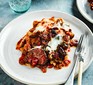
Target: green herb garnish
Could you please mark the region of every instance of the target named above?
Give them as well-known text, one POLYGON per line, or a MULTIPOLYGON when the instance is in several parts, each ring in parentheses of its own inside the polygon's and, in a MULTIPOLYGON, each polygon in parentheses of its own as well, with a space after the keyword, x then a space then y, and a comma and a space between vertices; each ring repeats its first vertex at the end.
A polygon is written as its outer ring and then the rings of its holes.
POLYGON ((58 37, 55 37, 55 39, 59 40, 60 36, 56 36, 58 37))
POLYGON ((47 45, 47 46, 51 48, 51 46, 47 45))

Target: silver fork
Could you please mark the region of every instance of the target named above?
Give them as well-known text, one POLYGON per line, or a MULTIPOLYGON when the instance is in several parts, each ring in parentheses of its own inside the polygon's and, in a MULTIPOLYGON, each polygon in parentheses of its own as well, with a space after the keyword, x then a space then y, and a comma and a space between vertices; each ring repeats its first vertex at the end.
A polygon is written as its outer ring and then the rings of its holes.
POLYGON ((82 58, 86 55, 87 51, 86 49, 88 49, 88 33, 85 33, 81 47, 81 49, 79 53, 77 53, 78 58, 79 62, 79 66, 78 77, 78 85, 82 85, 82 72, 83 68, 84 58, 82 58))
MULTIPOLYGON (((78 45, 75 51, 74 56, 74 60, 75 60, 73 68, 69 76, 64 85, 73 85, 74 81, 74 77, 76 65, 77 65, 78 57, 77 56, 80 51, 81 53, 82 43, 84 36, 84 34, 82 34, 79 40, 78 45)), ((82 59, 82 58, 81 57, 81 59, 82 59)))

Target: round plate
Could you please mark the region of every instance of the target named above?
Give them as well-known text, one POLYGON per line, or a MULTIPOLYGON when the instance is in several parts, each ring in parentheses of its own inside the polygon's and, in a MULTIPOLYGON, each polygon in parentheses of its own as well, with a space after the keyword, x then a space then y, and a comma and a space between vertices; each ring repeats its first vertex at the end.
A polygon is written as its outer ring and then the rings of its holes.
POLYGON ((87 0, 77 0, 77 6, 80 12, 89 22, 93 23, 93 10, 90 9, 89 4, 87 0))
MULTIPOLYGON (((18 61, 21 54, 17 49, 16 51, 16 44, 20 38, 22 38, 26 33, 32 26, 33 21, 36 20, 41 20, 43 18, 48 18, 53 16, 58 18, 60 17, 64 19, 65 21, 65 22, 69 23, 72 30, 75 35, 75 38, 79 39, 80 35, 85 32, 87 31, 89 34, 91 38, 92 34, 92 33, 86 25, 78 19, 72 16, 61 12, 53 11, 40 11, 36 12, 32 12, 24 14, 21 16, 17 18, 12 21, 2 30, 0 38, 0 61, 1 67, 8 75, 17 80, 23 83, 28 84, 60 84, 64 83, 67 79, 72 69, 74 61, 74 54, 75 48, 72 48, 70 53, 68 54, 69 56, 70 61, 71 59, 71 64, 67 67, 60 69, 62 70, 47 69, 47 71, 46 73, 42 73, 39 68, 29 68, 25 66, 20 65, 18 61)), ((82 71, 85 71, 88 67, 92 61, 92 57, 91 55, 87 55, 85 58, 84 66, 84 70, 82 71)), ((92 40, 93 39, 90 39, 90 43, 92 40)), ((76 75, 77 73, 79 71, 76 71, 76 75)), ((91 52, 90 54, 92 54, 91 52)))

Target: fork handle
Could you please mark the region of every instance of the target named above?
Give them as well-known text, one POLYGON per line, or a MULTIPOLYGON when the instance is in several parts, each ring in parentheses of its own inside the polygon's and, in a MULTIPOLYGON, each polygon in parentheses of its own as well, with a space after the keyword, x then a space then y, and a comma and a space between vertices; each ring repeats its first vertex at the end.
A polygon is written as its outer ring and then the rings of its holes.
POLYGON ((73 68, 70 75, 64 85, 73 85, 74 81, 74 77, 75 71, 77 64, 77 60, 79 59, 75 56, 76 59, 75 60, 73 68))
POLYGON ((78 81, 78 85, 82 85, 82 74, 83 62, 81 60, 79 63, 79 68, 78 81))

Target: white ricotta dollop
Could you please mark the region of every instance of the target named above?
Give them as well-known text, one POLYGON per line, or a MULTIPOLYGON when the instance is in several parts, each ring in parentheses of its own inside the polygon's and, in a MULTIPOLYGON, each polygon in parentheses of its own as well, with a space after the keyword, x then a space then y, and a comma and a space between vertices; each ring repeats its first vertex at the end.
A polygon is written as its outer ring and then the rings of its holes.
POLYGON ((62 36, 60 34, 56 35, 53 39, 52 37, 51 41, 49 41, 48 46, 47 45, 46 50, 49 50, 50 52, 50 53, 55 50, 56 50, 58 45, 62 43, 62 36))

